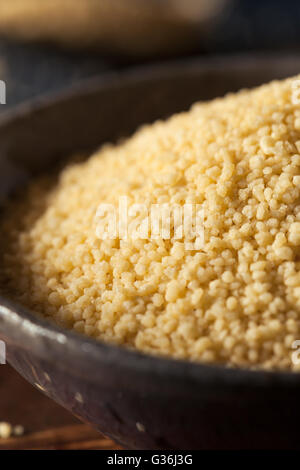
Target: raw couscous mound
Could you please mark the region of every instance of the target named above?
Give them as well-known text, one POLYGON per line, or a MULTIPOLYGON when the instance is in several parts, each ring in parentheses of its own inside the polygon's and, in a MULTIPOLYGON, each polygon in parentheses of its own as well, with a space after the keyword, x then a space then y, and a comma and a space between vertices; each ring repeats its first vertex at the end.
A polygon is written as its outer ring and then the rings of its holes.
POLYGON ((3 288, 15 299, 59 324, 96 338, 156 354, 207 362, 217 362, 233 366, 300 369, 292 360, 293 342, 300 339, 300 106, 294 103, 292 98, 294 78, 280 82, 273 82, 250 91, 242 91, 211 102, 195 104, 191 110, 141 129, 130 139, 116 146, 105 146, 87 161, 66 167, 55 186, 50 189, 42 182, 34 183, 20 201, 9 206, 3 219, 1 231, 2 262, 1 275, 3 288), (129 203, 158 204, 201 204, 204 211, 205 242, 201 250, 187 250, 183 239, 125 239, 101 240, 97 235, 95 214, 100 203, 109 203, 117 207, 120 196, 127 196, 129 203))

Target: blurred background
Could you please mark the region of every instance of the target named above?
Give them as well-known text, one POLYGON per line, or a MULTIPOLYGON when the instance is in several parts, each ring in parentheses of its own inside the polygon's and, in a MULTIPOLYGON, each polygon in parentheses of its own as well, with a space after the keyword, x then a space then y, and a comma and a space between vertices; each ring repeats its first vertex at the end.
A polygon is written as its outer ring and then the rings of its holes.
MULTIPOLYGON (((26 100, 46 94, 67 89, 85 79, 97 76, 109 71, 117 71, 141 64, 149 64, 169 60, 230 54, 271 54, 297 52, 300 48, 300 2, 296 0, 141 0, 0 0, 0 80, 5 80, 7 87, 7 105, 0 105, 1 114, 26 100)), ((116 448, 113 443, 79 422, 75 418, 35 390, 6 365, 0 367, 0 421, 7 421, 24 426, 26 435, 17 439, 0 440, 0 449, 27 448, 116 448)))
POLYGON ((0 78, 7 81, 7 105, 11 106, 31 97, 68 87, 73 83, 109 70, 118 70, 132 65, 193 56, 264 51, 271 52, 298 50, 300 43, 300 1, 291 0, 125 0, 0 0, 0 78))

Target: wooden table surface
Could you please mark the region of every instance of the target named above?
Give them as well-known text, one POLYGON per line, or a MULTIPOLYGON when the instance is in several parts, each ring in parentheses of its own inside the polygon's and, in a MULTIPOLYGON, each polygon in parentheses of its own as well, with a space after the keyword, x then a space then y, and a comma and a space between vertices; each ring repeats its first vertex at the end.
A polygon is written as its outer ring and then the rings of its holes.
POLYGON ((21 437, 15 437, 8 439, 0 439, 0 450, 31 449, 66 449, 70 450, 85 449, 92 450, 99 449, 114 450, 121 449, 114 442, 104 437, 89 426, 80 422, 68 412, 34 388, 28 383, 8 365, 0 365, 0 422, 5 421, 17 426, 19 424, 25 427, 25 434, 21 437))

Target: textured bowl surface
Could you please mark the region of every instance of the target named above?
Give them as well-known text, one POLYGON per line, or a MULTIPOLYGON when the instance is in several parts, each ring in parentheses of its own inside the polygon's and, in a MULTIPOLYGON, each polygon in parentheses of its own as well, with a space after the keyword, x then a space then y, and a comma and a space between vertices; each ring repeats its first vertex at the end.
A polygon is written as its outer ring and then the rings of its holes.
MULTIPOLYGON (((50 325, 21 306, 0 298, 0 338, 6 342, 8 361, 29 381, 53 399, 118 442, 131 449, 204 449, 227 448, 294 448, 299 446, 299 410, 300 374, 236 370, 153 357, 102 343, 50 325)), ((300 57, 239 57, 193 61, 133 70, 117 76, 113 75, 91 81, 62 95, 26 104, 0 118, 0 197, 4 196, 34 175, 47 170, 66 155, 82 150, 87 151, 106 141, 130 134, 137 126, 188 108, 194 101, 222 95, 226 92, 295 74, 300 71, 300 57)))

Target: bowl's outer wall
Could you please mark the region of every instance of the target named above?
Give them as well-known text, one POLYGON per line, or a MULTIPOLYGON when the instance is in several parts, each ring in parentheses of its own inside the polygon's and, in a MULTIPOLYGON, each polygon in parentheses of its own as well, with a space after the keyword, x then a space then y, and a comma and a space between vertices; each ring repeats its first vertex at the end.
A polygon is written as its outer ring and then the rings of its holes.
MULTIPOLYGON (((48 343, 38 329, 22 320, 22 311, 15 309, 11 316, 0 309, 0 336, 7 344, 8 360, 25 378, 63 406, 128 448, 135 449, 184 449, 276 447, 285 448, 298 446, 300 411, 299 402, 300 380, 292 380, 293 386, 260 374, 261 382, 252 380, 236 383, 227 376, 226 380, 211 380, 206 367, 192 366, 200 374, 191 380, 185 372, 190 367, 182 363, 170 362, 170 373, 161 359, 143 358, 146 369, 142 372, 134 367, 126 350, 116 350, 112 365, 105 360, 105 348, 99 352, 99 362, 85 353, 86 366, 76 357, 74 344, 80 345, 80 340, 70 340, 71 347, 61 345, 58 336, 48 343), (74 363, 70 361, 73 347, 74 363), (171 370, 177 370, 176 379, 171 370), (45 353, 49 347, 49 358, 45 353)), ((218 59, 163 66, 136 71, 91 82, 84 88, 73 91, 57 100, 46 100, 34 105, 27 104, 12 116, 4 117, 0 122, 0 169, 2 193, 6 193, 18 184, 23 175, 30 176, 50 168, 59 160, 70 153, 92 149, 103 142, 127 135, 139 125, 188 108, 194 101, 221 96, 226 92, 295 74, 300 70, 300 61, 297 57, 218 59)))
MULTIPOLYGON (((190 449, 285 448, 299 448, 299 390, 275 389, 260 390, 250 387, 223 387, 221 392, 210 385, 202 389, 198 387, 197 394, 187 392, 177 394, 172 385, 168 390, 168 395, 160 393, 160 383, 156 384, 155 389, 149 391, 148 387, 151 377, 138 386, 135 392, 126 389, 126 381, 122 380, 119 385, 111 386, 110 377, 114 372, 101 367, 94 373, 99 376, 96 384, 77 377, 71 369, 69 372, 61 371, 59 365, 44 361, 18 347, 9 346, 9 361, 26 379, 81 419, 91 424, 106 435, 129 449, 190 449)), ((135 376, 134 380, 139 383, 139 377, 135 376)))
MULTIPOLYGON (((168 395, 160 393, 160 382, 153 387, 148 388, 151 377, 141 383, 138 374, 134 379, 138 385, 135 392, 126 389, 126 378, 117 385, 111 386, 110 376, 116 374, 100 366, 94 373, 99 376, 96 383, 83 380, 71 371, 62 371, 58 365, 38 358, 20 348, 9 345, 9 363, 30 382, 81 419, 91 424, 106 435, 129 449, 190 449, 299 448, 299 390, 285 388, 262 390, 250 387, 222 387, 221 392, 210 385, 190 392, 177 394, 172 385, 168 390, 168 395)), ((167 382, 161 386, 167 387, 167 382)))

